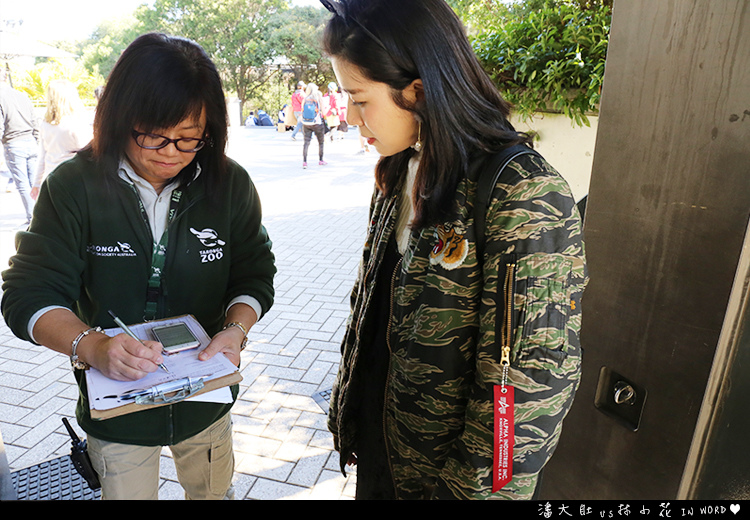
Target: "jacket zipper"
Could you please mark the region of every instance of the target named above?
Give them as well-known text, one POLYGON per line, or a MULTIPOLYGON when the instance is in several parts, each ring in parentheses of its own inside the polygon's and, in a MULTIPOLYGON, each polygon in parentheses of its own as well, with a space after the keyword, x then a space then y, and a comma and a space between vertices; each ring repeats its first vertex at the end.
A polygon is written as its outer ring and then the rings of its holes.
MULTIPOLYGON (((375 266, 375 260, 372 256, 375 250, 375 246, 381 242, 383 234, 387 228, 387 224, 391 217, 395 200, 390 201, 387 209, 385 210, 389 217, 386 219, 386 223, 373 238, 371 248, 371 255, 369 265, 363 274, 362 279, 362 296, 367 298, 367 290, 366 288, 368 279, 375 266)), ((359 336, 364 319, 366 313, 362 312, 355 328, 355 333, 358 338, 359 336)), ((366 307, 368 302, 363 302, 363 308, 366 307)))
POLYGON ((505 320, 501 334, 502 347, 500 364, 504 367, 509 367, 513 333, 512 326, 512 315, 513 309, 515 264, 510 263, 506 265, 506 271, 504 283, 505 297, 505 320))
POLYGON ((392 274, 390 288, 389 309, 388 322, 386 334, 386 343, 389 354, 387 375, 384 388, 382 420, 383 434, 385 442, 386 456, 392 483, 397 499, 398 497, 398 491, 393 474, 390 456, 389 444, 387 440, 386 418, 386 414, 388 387, 390 379, 390 356, 392 353, 391 343, 392 319, 394 308, 393 304, 394 300, 395 284, 400 267, 403 262, 403 258, 400 258, 397 263, 392 274))

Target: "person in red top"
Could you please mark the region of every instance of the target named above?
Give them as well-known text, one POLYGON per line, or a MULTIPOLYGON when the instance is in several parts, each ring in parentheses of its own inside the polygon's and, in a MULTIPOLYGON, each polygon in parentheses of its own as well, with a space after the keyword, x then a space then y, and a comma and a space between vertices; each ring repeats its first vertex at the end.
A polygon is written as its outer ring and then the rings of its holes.
POLYGON ((334 141, 334 131, 339 127, 340 123, 338 105, 339 105, 338 92, 338 87, 335 82, 330 82, 328 85, 328 91, 324 97, 324 105, 327 109, 324 115, 330 129, 330 140, 334 141))
POLYGON ((339 118, 340 123, 338 129, 338 136, 341 140, 345 137, 342 135, 348 131, 348 124, 346 119, 347 115, 347 102, 340 90, 336 93, 337 103, 337 107, 339 118))
POLYGON ((296 91, 292 94, 291 99, 292 110, 297 122, 294 130, 291 136, 293 140, 296 140, 296 135, 302 128, 302 102, 305 96, 305 83, 299 80, 296 91))

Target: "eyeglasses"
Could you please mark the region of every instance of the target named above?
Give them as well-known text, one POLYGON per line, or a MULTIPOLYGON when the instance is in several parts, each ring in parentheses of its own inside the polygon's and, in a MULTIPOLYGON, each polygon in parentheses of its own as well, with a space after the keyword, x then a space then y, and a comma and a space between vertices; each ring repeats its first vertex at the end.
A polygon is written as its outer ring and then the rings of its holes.
POLYGON ((379 38, 366 28, 362 23, 352 16, 348 15, 342 2, 338 0, 320 0, 323 6, 333 14, 342 18, 346 22, 352 21, 358 25, 368 36, 384 50, 388 53, 388 50, 379 38))
POLYGON ((162 149, 172 143, 178 151, 189 153, 195 153, 202 149, 207 144, 206 140, 197 138, 186 138, 172 139, 156 134, 144 133, 133 130, 132 136, 138 146, 145 149, 152 150, 162 149))

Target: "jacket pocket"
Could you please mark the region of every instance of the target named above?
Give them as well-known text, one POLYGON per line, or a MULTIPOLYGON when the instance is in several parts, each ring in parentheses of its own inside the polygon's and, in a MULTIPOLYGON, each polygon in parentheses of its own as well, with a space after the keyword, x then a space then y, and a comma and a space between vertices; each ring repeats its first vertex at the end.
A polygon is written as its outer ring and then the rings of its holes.
MULTIPOLYGON (((516 255, 512 265, 513 277, 512 318, 514 335, 511 350, 511 365, 520 369, 533 369, 548 370, 561 367, 567 358, 568 326, 570 303, 572 260, 560 254, 535 253, 526 255, 516 255)), ((510 302, 506 288, 505 302, 510 302)))

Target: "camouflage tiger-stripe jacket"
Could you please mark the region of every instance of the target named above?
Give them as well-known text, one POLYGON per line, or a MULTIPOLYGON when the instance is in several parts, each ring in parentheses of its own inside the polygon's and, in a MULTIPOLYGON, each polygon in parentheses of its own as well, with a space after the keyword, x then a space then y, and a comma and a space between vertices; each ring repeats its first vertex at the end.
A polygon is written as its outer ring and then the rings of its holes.
MULTIPOLYGON (((383 425, 394 483, 399 498, 531 499, 539 473, 554 451, 579 382, 581 367, 580 329, 581 325, 581 298, 587 278, 581 220, 567 182, 540 156, 524 155, 510 163, 494 188, 486 218, 484 263, 476 257, 473 208, 477 179, 465 178, 457 189, 458 220, 413 232, 391 283, 391 321, 385 324, 390 352, 383 425), (492 493, 493 449, 493 388, 502 382, 501 356, 503 337, 511 343, 508 383, 515 388, 515 418, 512 480, 496 493, 492 493)), ((385 198, 376 194, 372 201, 370 226, 357 281, 351 295, 352 312, 342 346, 342 359, 330 401, 329 426, 340 454, 342 472, 351 453, 356 452, 357 432, 352 416, 358 403, 355 383, 359 350, 372 334, 367 325, 376 278, 388 242, 396 224, 399 197, 385 198)))

